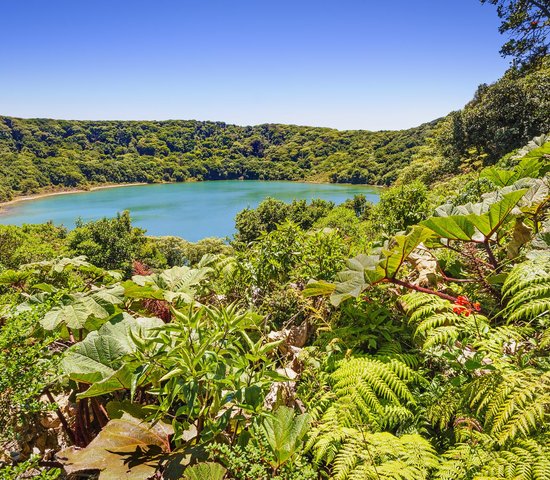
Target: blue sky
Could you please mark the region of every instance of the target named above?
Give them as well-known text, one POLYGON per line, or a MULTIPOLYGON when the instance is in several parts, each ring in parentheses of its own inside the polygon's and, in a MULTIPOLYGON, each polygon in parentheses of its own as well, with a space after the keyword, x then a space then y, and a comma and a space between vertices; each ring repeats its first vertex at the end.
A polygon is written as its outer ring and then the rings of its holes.
POLYGON ((502 41, 494 8, 481 5, 478 0, 276 0, 17 0, 0 2, 0 115, 73 119, 183 119, 216 120, 245 125, 264 123, 288 123, 350 129, 394 129, 411 127, 461 108, 472 96, 478 84, 497 80, 509 63, 498 55, 502 41))

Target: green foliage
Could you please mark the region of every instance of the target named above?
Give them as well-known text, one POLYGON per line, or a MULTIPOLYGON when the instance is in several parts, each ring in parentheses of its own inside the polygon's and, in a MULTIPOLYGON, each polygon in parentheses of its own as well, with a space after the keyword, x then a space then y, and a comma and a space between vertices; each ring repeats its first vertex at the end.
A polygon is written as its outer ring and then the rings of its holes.
POLYGON ((507 277, 502 287, 503 298, 507 301, 506 309, 507 319, 508 322, 531 322, 536 319, 540 321, 547 320, 550 312, 550 257, 544 255, 540 255, 531 260, 520 264, 513 268, 507 277))
POLYGON ((38 480, 56 480, 60 477, 62 472, 60 468, 42 468, 38 465, 40 460, 40 456, 34 456, 28 460, 18 463, 17 465, 0 467, 0 480, 19 480, 23 478, 32 478, 38 480))
POLYGON ((175 317, 171 323, 157 329, 158 335, 144 342, 134 355, 136 360, 143 364, 137 379, 138 384, 145 376, 152 385, 159 404, 151 407, 158 419, 170 414, 175 432, 174 442, 181 444, 184 440, 186 431, 192 427, 198 440, 212 439, 230 424, 237 430, 244 419, 244 413, 254 413, 261 405, 271 379, 278 377, 266 355, 276 347, 278 343, 268 344, 259 334, 258 317, 248 312, 239 311, 235 306, 224 308, 204 307, 196 308, 191 305, 182 312, 174 310, 175 317))
POLYGON ((140 318, 136 319, 125 313, 113 317, 98 330, 87 335, 85 339, 65 351, 61 364, 62 371, 72 380, 78 382, 82 385, 92 385, 88 389, 78 394, 77 398, 84 398, 101 395, 120 390, 130 390, 135 391, 139 384, 134 373, 135 365, 125 361, 125 357, 134 352, 137 348, 135 337, 150 338, 152 329, 161 327, 163 323, 160 319, 150 318, 140 318))
POLYGON ((92 122, 0 117, 0 180, 3 198, 34 192, 45 188, 84 187, 90 184, 200 180, 243 179, 278 180, 328 180, 348 183, 390 184, 433 128, 433 123, 407 130, 391 132, 339 131, 331 129, 272 124, 244 127, 215 122, 181 121, 151 122, 92 122))
POLYGON ((43 411, 46 407, 40 399, 43 390, 50 380, 49 375, 57 361, 56 355, 47 348, 54 340, 53 336, 43 334, 37 327, 42 308, 38 308, 34 311, 21 312, 5 319, 0 330, 0 383, 0 439, 4 440, 9 439, 13 436, 14 430, 20 422, 27 421, 34 413, 43 411))
POLYGON ((409 226, 418 223, 428 215, 427 189, 425 185, 417 181, 404 185, 393 187, 383 192, 380 197, 380 201, 376 208, 375 213, 376 221, 385 232, 392 234, 400 231, 404 231, 409 226))
POLYGON ((74 255, 85 255, 93 264, 102 268, 116 270, 120 269, 127 273, 131 271, 132 260, 139 260, 148 261, 142 255, 146 242, 143 230, 132 226, 129 212, 126 211, 112 219, 105 218, 101 220, 84 223, 78 220, 76 228, 68 235, 68 247, 74 255))
POLYGON ((483 429, 498 445, 503 446, 518 438, 525 438, 544 429, 548 420, 548 410, 550 406, 550 376, 548 372, 541 375, 540 371, 528 368, 521 370, 505 369, 480 377, 469 384, 465 392, 469 395, 469 406, 474 409, 475 413, 482 423, 483 429))
POLYGON ((481 474, 476 476, 474 480, 528 480, 533 479, 538 480, 542 480, 550 477, 550 450, 547 442, 539 443, 534 439, 518 441, 514 446, 507 450, 498 452, 492 460, 482 469, 481 474))
POLYGON ((422 349, 426 350, 446 345, 450 346, 459 341, 486 333, 488 326, 488 320, 485 316, 475 313, 465 316, 455 313, 453 305, 448 300, 444 300, 433 295, 417 293, 409 293, 401 298, 405 313, 409 316, 409 322, 415 326, 414 339, 421 344, 422 349))
POLYGON ((223 480, 225 477, 226 469, 219 464, 211 462, 203 462, 205 463, 200 463, 185 469, 184 476, 183 478, 186 480, 223 480))
POLYGON ((67 233, 64 228, 54 226, 48 223, 41 225, 25 225, 21 227, 4 225, 0 225, 0 266, 7 268, 16 268, 23 264, 47 260, 52 260, 59 256, 66 256, 68 252, 65 240, 67 233))
MULTIPOLYGON (((225 478, 238 480, 389 479, 468 479, 547 478, 550 399, 549 247, 547 145, 543 138, 478 174, 463 174, 429 195, 425 187, 409 182, 389 192, 380 206, 370 206, 360 197, 338 207, 322 202, 286 204, 272 200, 243 214, 239 239, 229 247, 214 239, 195 245, 173 238, 149 239, 132 229, 128 216, 79 227, 81 243, 95 242, 99 259, 133 274, 130 281, 115 271, 104 270, 83 257, 57 259, 67 241, 52 226, 5 230, 5 239, 15 238, 22 255, 3 254, 11 267, 0 271, 0 359, 6 366, 0 374, 1 425, 3 433, 20 442, 21 424, 40 425, 53 391, 60 402, 55 414, 68 417, 57 431, 73 446, 57 455, 68 474, 98 470, 102 478, 225 478), (34 263, 20 265, 42 229, 62 246, 39 252, 34 263), (105 230, 112 223, 122 240, 118 259, 108 244, 121 240, 105 230), (427 210, 439 195, 449 199, 427 218, 427 210), (413 199, 419 199, 422 207, 409 216, 413 199), (376 230, 384 217, 387 231, 376 230)), ((170 146, 147 135, 135 148, 168 159, 170 146)), ((246 155, 268 156, 270 146, 257 136, 239 146, 246 155)))
POLYGON ((261 422, 258 429, 261 435, 265 438, 273 457, 271 464, 273 473, 278 471, 283 465, 291 460, 293 456, 298 455, 303 445, 303 440, 309 429, 310 425, 310 417, 306 414, 296 415, 293 410, 284 406, 280 406, 272 415, 265 418, 261 422))
POLYGON ((430 472, 438 466, 436 453, 431 444, 419 435, 409 434, 398 437, 386 432, 376 433, 366 433, 351 428, 344 430, 340 430, 338 441, 340 447, 331 463, 331 478, 338 480, 351 480, 384 478, 398 480, 421 480, 430 478, 430 472))
POLYGON ((439 135, 437 141, 444 154, 445 162, 458 166, 462 164, 464 169, 478 169, 480 164, 485 165, 493 164, 501 157, 511 151, 522 146, 534 137, 550 131, 550 124, 546 113, 550 105, 550 98, 548 92, 550 65, 548 61, 544 61, 541 66, 530 72, 523 73, 511 68, 500 80, 491 85, 481 84, 472 101, 467 104, 464 109, 448 117, 444 128, 439 135))
POLYGON ((316 472, 302 451, 295 453, 291 461, 284 463, 275 474, 272 465, 275 461, 263 437, 257 436, 248 441, 245 446, 216 443, 210 444, 206 448, 212 458, 221 463, 227 468, 228 478, 239 480, 313 480, 317 478, 316 472))
POLYGON ((235 220, 237 232, 236 240, 247 244, 259 239, 262 234, 272 232, 279 225, 289 221, 298 225, 304 229, 308 229, 312 227, 315 222, 328 214, 334 207, 334 203, 318 199, 313 201, 309 204, 303 200, 294 200, 290 205, 283 202, 272 198, 267 198, 260 203, 256 209, 246 209, 238 213, 235 220))

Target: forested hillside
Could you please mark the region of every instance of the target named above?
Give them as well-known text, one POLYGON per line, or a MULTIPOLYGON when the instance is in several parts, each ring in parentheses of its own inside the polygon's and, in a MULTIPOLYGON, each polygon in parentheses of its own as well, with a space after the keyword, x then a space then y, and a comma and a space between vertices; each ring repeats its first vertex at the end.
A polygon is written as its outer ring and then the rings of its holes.
POLYGON ((391 185, 400 177, 404 181, 418 178, 428 183, 493 163, 504 154, 524 144, 533 137, 550 131, 550 63, 544 63, 526 72, 512 69, 495 84, 480 86, 473 100, 461 111, 455 112, 442 119, 403 131, 348 131, 287 125, 265 125, 242 127, 216 122, 181 121, 149 122, 121 121, 75 121, 0 117, 0 200, 7 200, 17 195, 36 193, 45 189, 74 188, 107 183, 154 182, 231 179, 304 180, 391 185))
POLYGON ((400 168, 406 164, 431 132, 434 124, 428 124, 410 130, 393 132, 341 131, 324 128, 301 127, 288 125, 263 125, 252 127, 241 127, 222 123, 190 121, 143 122, 95 122, 34 119, 30 120, 0 117, 0 175, 4 198, 11 195, 32 193, 47 187, 74 187, 100 183, 148 182, 232 179, 296 180, 351 181, 358 183, 388 184, 394 181, 400 168), (341 178, 338 173, 345 167, 352 168, 349 175, 341 178))

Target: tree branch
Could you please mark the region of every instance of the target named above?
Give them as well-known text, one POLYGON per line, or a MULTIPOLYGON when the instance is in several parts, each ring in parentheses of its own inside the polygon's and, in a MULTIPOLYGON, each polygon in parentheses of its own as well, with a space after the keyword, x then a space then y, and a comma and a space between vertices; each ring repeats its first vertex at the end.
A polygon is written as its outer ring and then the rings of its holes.
POLYGON ((454 303, 458 300, 457 297, 440 292, 406 282, 396 279, 387 279, 388 282, 410 289, 420 292, 435 295, 443 299, 450 301, 454 303))
POLYGON ((528 3, 538 8, 546 15, 547 19, 550 19, 550 8, 544 5, 539 1, 535 0, 528 0, 528 3))

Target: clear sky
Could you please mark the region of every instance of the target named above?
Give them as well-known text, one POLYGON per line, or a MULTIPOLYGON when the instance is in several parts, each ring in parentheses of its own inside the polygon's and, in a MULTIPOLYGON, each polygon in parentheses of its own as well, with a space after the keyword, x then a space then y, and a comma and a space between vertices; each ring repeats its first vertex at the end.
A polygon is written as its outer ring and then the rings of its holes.
POLYGON ((497 53, 503 40, 498 31, 498 19, 493 7, 471 0, 50 0, 0 0, 0 115, 78 119, 183 119, 216 120, 245 125, 264 123, 289 123, 351 129, 394 129, 411 127, 459 109, 470 99, 479 83, 496 81, 509 65, 497 53))

